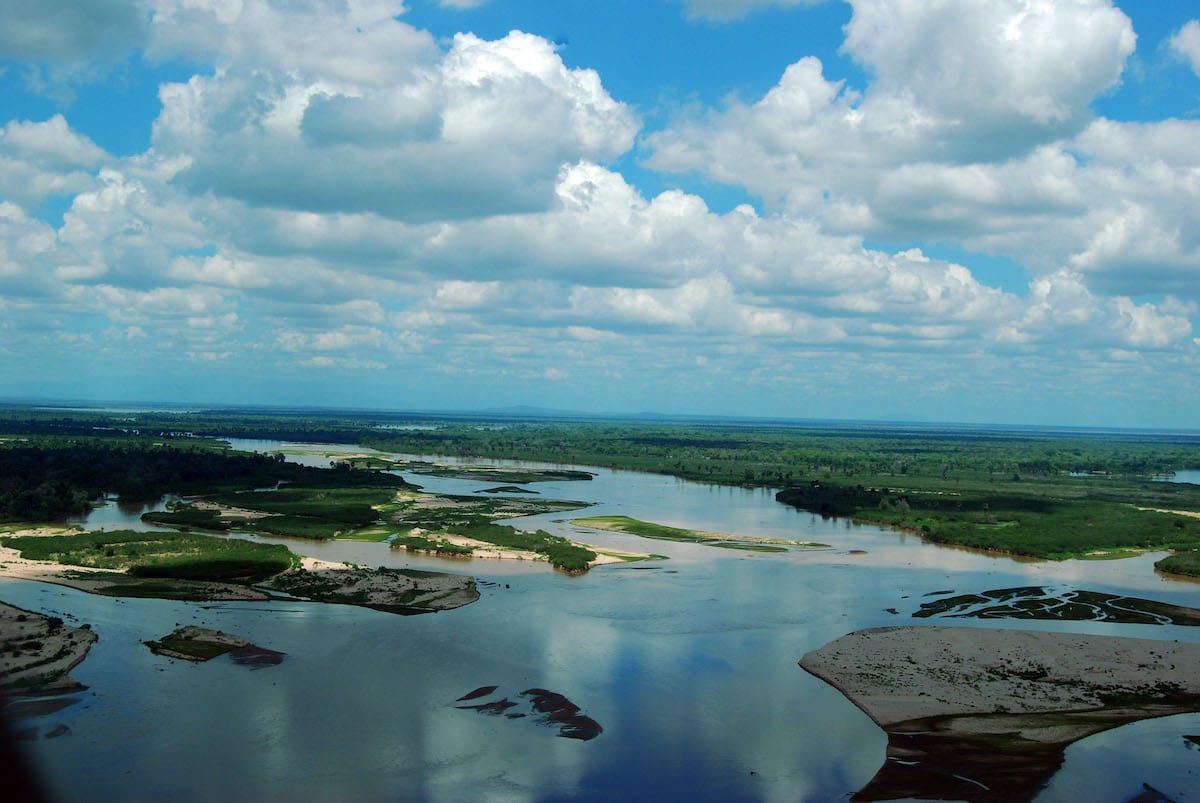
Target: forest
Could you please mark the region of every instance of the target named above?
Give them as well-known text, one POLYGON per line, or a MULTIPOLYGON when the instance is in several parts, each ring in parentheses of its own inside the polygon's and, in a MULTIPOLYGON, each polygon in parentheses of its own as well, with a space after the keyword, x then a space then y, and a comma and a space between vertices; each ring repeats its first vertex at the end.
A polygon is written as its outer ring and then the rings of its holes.
POLYGON ((1193 433, 840 422, 541 418, 531 416, 293 410, 115 411, 6 407, 0 415, 0 519, 49 519, 77 512, 103 490, 130 499, 150 499, 185 486, 215 494, 277 481, 332 484, 338 487, 390 487, 397 476, 343 465, 332 471, 280 464, 275 456, 227 454, 221 436, 355 444, 398 453, 516 459, 654 472, 705 482, 776 489, 780 501, 820 515, 847 517, 915 532, 932 541, 1044 558, 1116 557, 1144 550, 1175 550, 1177 554, 1160 562, 1165 570, 1196 573, 1200 533, 1200 485, 1167 481, 1175 472, 1200 469, 1200 438, 1193 433))

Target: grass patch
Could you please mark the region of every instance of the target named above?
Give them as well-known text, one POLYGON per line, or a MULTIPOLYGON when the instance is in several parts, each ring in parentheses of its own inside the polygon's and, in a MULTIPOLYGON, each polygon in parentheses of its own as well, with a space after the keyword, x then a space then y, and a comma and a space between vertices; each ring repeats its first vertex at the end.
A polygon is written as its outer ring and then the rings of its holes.
POLYGON ((246 583, 256 582, 293 567, 299 561, 286 547, 191 533, 114 531, 100 531, 41 537, 0 537, 0 544, 18 550, 25 559, 53 561, 66 565, 125 572, 134 577, 246 583))
POLYGON ((386 541, 395 534, 395 528, 384 526, 371 526, 336 536, 337 540, 343 540, 363 542, 380 543, 386 541))
MULTIPOLYGON (((521 531, 511 526, 488 523, 478 523, 453 529, 454 534, 506 548, 529 551, 542 555, 555 567, 571 573, 580 573, 587 570, 590 563, 597 558, 596 552, 541 530, 534 532, 521 531)), ((392 544, 397 548, 407 545, 406 540, 420 537, 407 536, 398 539, 392 544)))
POLYGON ((172 634, 156 641, 147 641, 146 645, 153 649, 165 649, 193 659, 199 661, 206 661, 222 655, 235 649, 234 644, 225 644, 206 640, 182 638, 172 634))
POLYGON ((1200 578, 1200 550, 1193 549, 1178 552, 1160 560, 1155 563, 1155 568, 1163 572, 1200 578))
POLYGON ((473 555, 473 548, 469 546, 454 544, 448 541, 424 536, 410 536, 399 536, 393 541, 392 548, 397 549, 402 548, 411 552, 421 552, 444 557, 469 557, 473 555))

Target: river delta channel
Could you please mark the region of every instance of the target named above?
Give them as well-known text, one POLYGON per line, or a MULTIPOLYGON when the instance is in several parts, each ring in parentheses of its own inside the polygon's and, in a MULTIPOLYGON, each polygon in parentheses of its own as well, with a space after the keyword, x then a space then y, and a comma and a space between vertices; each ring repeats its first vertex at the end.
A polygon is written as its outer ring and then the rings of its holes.
MULTIPOLYGON (((655 475, 597 469, 591 482, 545 482, 525 486, 543 498, 588 501, 586 511, 536 516, 511 522, 603 546, 666 555, 670 560, 604 566, 573 578, 537 562, 424 559, 372 543, 285 541, 292 551, 329 560, 454 572, 478 577, 482 598, 467 607, 423 616, 401 616, 350 606, 293 602, 204 604, 95 596, 51 584, 0 580, 0 600, 92 626, 101 639, 72 674, 88 687, 73 706, 20 723, 44 736, 21 743, 55 799, 70 800, 781 800, 844 801, 870 780, 884 761, 886 735, 843 696, 796 665, 802 655, 853 630, 899 624, 982 625, 976 620, 912 619, 926 595, 1036 585, 1109 591, 1200 608, 1200 584, 1162 578, 1152 570, 1157 554, 1117 561, 1025 562, 928 544, 910 535, 814 516, 777 503, 771 490, 711 486, 655 475), (757 554, 576 528, 570 517, 609 514, 707 531, 827 543, 830 549, 757 554), (535 717, 483 716, 455 701, 476 688, 493 685, 514 699, 531 687, 562 693, 604 729, 592 740, 567 739, 535 717), (287 654, 281 664, 254 670, 225 658, 194 665, 153 655, 142 643, 189 624, 219 629, 287 654)), ((1200 751, 1183 737, 1200 733, 1200 714, 1144 721, 1077 742, 1039 800, 1126 801, 1149 785, 1176 800, 1200 800, 1200 751)), ((1200 641, 1198 628, 1077 622, 991 622, 985 625, 1200 641)), ((289 459, 325 466, 338 447, 235 441, 234 447, 287 452, 289 459)), ((404 474, 434 493, 477 493, 490 483, 404 474)), ((89 527, 143 527, 135 512, 111 504, 90 515, 89 527)))

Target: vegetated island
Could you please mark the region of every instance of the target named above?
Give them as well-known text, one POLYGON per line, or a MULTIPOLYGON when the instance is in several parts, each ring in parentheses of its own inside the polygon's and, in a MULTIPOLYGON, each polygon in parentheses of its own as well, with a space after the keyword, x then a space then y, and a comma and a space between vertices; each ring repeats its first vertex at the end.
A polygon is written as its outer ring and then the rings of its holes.
MULTIPOLYGON (((86 504, 100 490, 114 491, 124 499, 150 499, 167 490, 176 465, 152 456, 129 457, 130 443, 144 452, 187 452, 196 469, 206 462, 194 453, 227 448, 221 437, 267 438, 312 444, 350 443, 395 453, 524 460, 656 472, 701 482, 772 488, 780 501, 822 515, 845 517, 913 532, 931 541, 1037 558, 1116 558, 1152 550, 1176 553, 1158 562, 1159 571, 1200 577, 1200 485, 1158 481, 1186 469, 1200 469, 1200 442, 1191 433, 751 420, 548 420, 527 416, 384 412, 213 410, 190 412, 43 409, 0 405, 0 431, 8 440, 0 451, 0 474, 13 479, 0 493, 0 521, 13 509, 41 512, 7 516, 9 520, 49 521, 49 512, 86 504), (43 453, 22 460, 22 449, 41 449, 56 443, 80 457, 45 471, 43 453)), ((369 468, 400 466, 385 455, 355 454, 342 457, 349 476, 393 477, 369 468)), ((468 468, 409 460, 404 470, 460 476, 468 468)), ((522 476, 514 469, 485 476, 501 483, 537 482, 548 476, 522 476)), ((264 526, 288 525, 278 519, 264 526)))
POLYGON ((202 601, 233 600, 267 600, 281 596, 276 592, 312 601, 352 604, 395 613, 425 613, 458 608, 480 598, 473 578, 452 574, 403 569, 372 569, 352 568, 294 555, 285 546, 193 533, 115 531, 89 532, 41 528, 15 531, 0 536, 0 575, 59 584, 102 595, 202 601))
POLYGON ((83 660, 98 637, 88 626, 76 627, 65 624, 61 618, 34 613, 0 602, 0 694, 61 694, 81 690, 85 687, 70 676, 70 671, 83 660))
POLYGON ((1200 645, 1131 638, 959 627, 885 627, 854 632, 803 656, 800 666, 834 686, 888 733, 887 760, 872 781, 854 796, 860 800, 919 798, 1008 801, 1032 799, 1062 764, 1064 748, 1079 739, 1132 721, 1200 710, 1200 645))
POLYGON ((680 528, 636 519, 621 515, 611 515, 575 518, 571 524, 596 529, 627 533, 651 539, 681 542, 690 542, 727 549, 764 552, 787 552, 789 547, 808 548, 829 548, 829 544, 719 533, 680 528))
POLYGON ((154 654, 194 662, 205 662, 222 655, 230 654, 235 663, 256 668, 277 665, 283 661, 284 653, 257 646, 243 638, 217 630, 195 626, 183 626, 158 639, 144 642, 154 654))

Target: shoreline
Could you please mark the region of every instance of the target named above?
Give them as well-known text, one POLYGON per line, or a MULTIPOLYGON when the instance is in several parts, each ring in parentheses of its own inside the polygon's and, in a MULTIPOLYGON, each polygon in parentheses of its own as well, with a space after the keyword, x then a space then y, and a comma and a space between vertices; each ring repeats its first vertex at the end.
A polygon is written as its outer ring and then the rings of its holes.
MULTIPOLYGON (((418 613, 448 610, 475 602, 479 597, 474 578, 456 574, 404 569, 365 569, 299 555, 300 567, 282 572, 254 585, 219 581, 134 577, 123 571, 105 570, 23 558, 15 548, 0 546, 0 577, 55 584, 94 594, 109 596, 138 596, 199 602, 238 601, 262 602, 282 598, 275 591, 294 596, 305 601, 350 604, 397 613, 418 613)), ((68 528, 36 526, 7 533, 10 537, 53 536, 76 531, 68 528)))
POLYGON ((1062 632, 935 626, 898 626, 855 631, 803 656, 800 667, 839 691, 888 734, 887 757, 881 770, 854 799, 886 799, 906 797, 961 797, 968 800, 1030 799, 1062 764, 1065 747, 1088 736, 1143 719, 1200 711, 1200 644, 1116 636, 1082 635, 1062 632))
POLYGON ((75 627, 63 623, 61 618, 36 613, 0 601, 0 695, 58 695, 82 690, 87 688, 68 674, 87 657, 91 647, 99 638, 89 626, 75 627))

